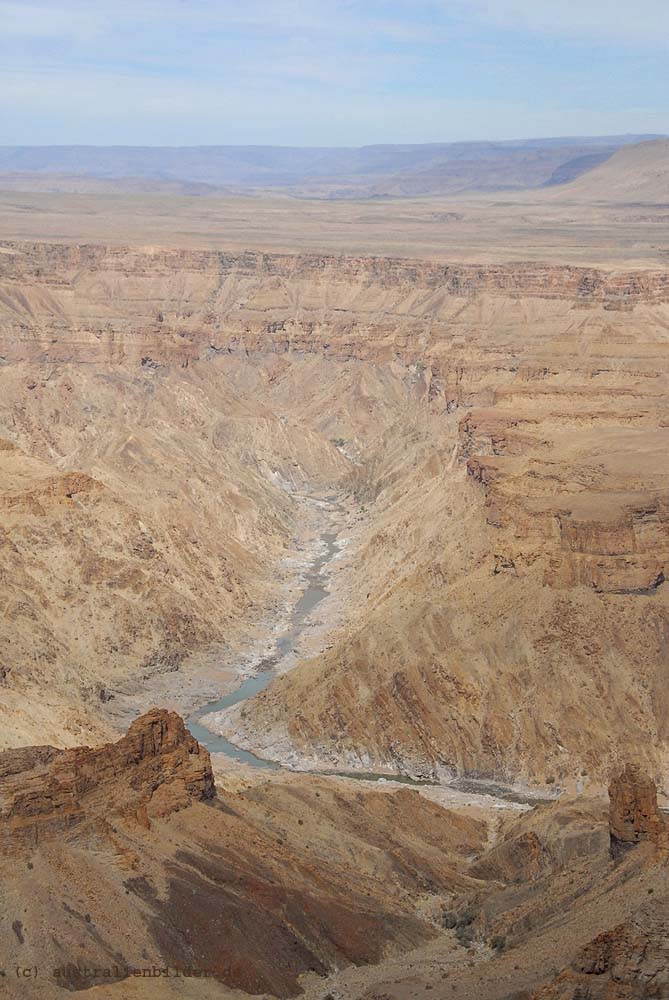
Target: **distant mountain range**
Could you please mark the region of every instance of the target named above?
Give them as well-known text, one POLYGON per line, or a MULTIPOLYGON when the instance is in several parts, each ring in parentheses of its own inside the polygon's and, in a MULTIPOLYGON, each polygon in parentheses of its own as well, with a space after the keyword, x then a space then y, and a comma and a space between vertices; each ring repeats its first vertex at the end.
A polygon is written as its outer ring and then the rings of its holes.
POLYGON ((18 190, 160 192, 194 195, 272 190, 298 196, 336 198, 411 197, 478 191, 503 191, 566 184, 603 163, 623 147, 662 136, 620 136, 555 138, 497 142, 466 142, 418 145, 375 145, 356 148, 340 147, 208 146, 186 147, 72 146, 0 146, 0 187, 18 190))
POLYGON ((669 206, 669 140, 664 139, 640 143, 620 149, 612 156, 592 170, 583 174, 566 188, 556 189, 554 197, 561 200, 610 203, 669 206))

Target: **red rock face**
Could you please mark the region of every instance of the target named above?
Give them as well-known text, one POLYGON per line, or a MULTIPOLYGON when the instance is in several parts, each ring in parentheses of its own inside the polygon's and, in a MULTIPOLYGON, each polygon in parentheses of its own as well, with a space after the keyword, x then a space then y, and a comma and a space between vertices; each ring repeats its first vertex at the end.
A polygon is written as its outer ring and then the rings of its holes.
POLYGON ((532 1000, 568 1000, 583 998, 587 1000, 661 1000, 669 995, 669 952, 666 941, 666 924, 663 920, 640 919, 635 927, 621 925, 598 936, 583 948, 571 967, 563 971, 552 984, 533 995, 532 1000))
POLYGON ((656 788, 654 782, 644 775, 635 765, 628 764, 623 771, 612 780, 609 787, 609 797, 610 801, 609 818, 612 855, 618 856, 628 848, 643 841, 652 841, 659 844, 663 830, 663 821, 658 809, 656 788))
POLYGON ((111 811, 140 818, 145 825, 151 816, 165 816, 193 802, 213 798, 215 789, 209 754, 188 732, 182 719, 174 713, 154 708, 136 720, 122 739, 95 749, 83 748, 60 750, 50 747, 29 747, 0 753, 0 838, 7 846, 36 841, 87 821, 93 821, 111 811))

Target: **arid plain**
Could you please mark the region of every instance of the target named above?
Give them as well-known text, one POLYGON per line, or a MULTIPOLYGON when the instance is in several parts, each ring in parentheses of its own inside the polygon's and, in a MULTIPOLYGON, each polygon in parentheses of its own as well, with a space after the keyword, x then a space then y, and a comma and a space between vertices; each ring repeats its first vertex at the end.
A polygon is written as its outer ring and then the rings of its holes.
POLYGON ((338 202, 291 197, 0 191, 0 594, 4 610, 0 643, 0 827, 3 837, 0 995, 21 996, 12 970, 35 967, 34 996, 49 998, 85 988, 94 998, 287 996, 379 1000, 432 996, 489 1000, 634 1000, 669 996, 667 836, 663 806, 669 787, 669 584, 669 142, 628 146, 567 185, 523 192, 338 202), (251 698, 204 714, 212 758, 180 721, 252 678, 270 658, 275 677, 251 698), (216 733, 275 768, 223 753, 216 733), (152 967, 208 972, 200 977, 132 975, 152 967))
POLYGON ((585 265, 647 267, 666 264, 669 227, 666 160, 668 139, 625 148, 604 164, 568 185, 525 191, 465 194, 450 197, 384 198, 338 201, 300 198, 272 193, 254 196, 225 197, 215 194, 199 197, 165 196, 157 184, 140 195, 77 193, 85 185, 79 177, 61 181, 63 192, 33 191, 35 179, 12 182, 25 190, 0 190, 0 218, 4 234, 13 239, 121 245, 172 246, 229 250, 247 250, 420 258, 441 261, 534 261, 585 265))

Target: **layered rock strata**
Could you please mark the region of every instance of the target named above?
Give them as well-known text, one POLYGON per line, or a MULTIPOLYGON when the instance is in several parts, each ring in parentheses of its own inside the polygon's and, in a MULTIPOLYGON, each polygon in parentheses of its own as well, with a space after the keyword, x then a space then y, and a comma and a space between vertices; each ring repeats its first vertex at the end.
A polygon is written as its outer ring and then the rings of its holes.
MULTIPOLYGON (((44 689, 47 673, 40 657, 51 656, 60 690, 66 657, 84 674, 93 663, 119 687, 139 662, 142 675, 185 663, 193 651, 221 640, 277 596, 270 584, 300 516, 287 489, 348 487, 356 493, 364 523, 357 526, 342 592, 348 595, 344 626, 317 661, 273 687, 234 723, 235 736, 272 755, 316 753, 329 762, 518 777, 575 781, 582 769, 597 777, 608 773, 612 753, 639 747, 644 766, 663 766, 667 743, 666 657, 669 465, 666 272, 526 264, 440 264, 398 259, 5 243, 0 259, 3 376, 9 389, 0 410, 3 436, 31 453, 111 487, 148 530, 132 533, 132 565, 118 566, 111 550, 97 564, 86 557, 81 595, 92 579, 121 643, 86 617, 35 642, 21 613, 34 614, 34 553, 43 556, 46 536, 27 515, 12 526, 12 558, 30 569, 22 593, 11 593, 22 657, 3 661, 12 725, 28 699, 21 677, 44 689), (149 607, 156 596, 185 615, 156 615, 147 634, 134 622, 138 594, 149 607), (137 564, 137 553, 150 554, 147 535, 160 557, 137 564), (175 623, 161 636, 160 621, 175 623)), ((43 606, 59 608, 73 599, 70 573, 59 588, 46 587, 43 606)), ((96 712, 89 700, 66 726, 88 725, 96 712)), ((66 489, 62 510, 78 524, 81 511, 66 489)), ((95 692, 106 686, 96 672, 85 685, 95 692)), ((23 722, 12 739, 27 738, 23 722)))
POLYGON ((174 713, 154 709, 137 719, 120 741, 97 748, 57 749, 53 747, 28 747, 5 751, 0 756, 0 830, 5 850, 15 850, 18 845, 35 846, 42 840, 67 831, 107 812, 135 815, 148 821, 151 816, 165 816, 194 802, 214 798, 215 788, 208 751, 200 746, 186 729, 182 719, 174 713))

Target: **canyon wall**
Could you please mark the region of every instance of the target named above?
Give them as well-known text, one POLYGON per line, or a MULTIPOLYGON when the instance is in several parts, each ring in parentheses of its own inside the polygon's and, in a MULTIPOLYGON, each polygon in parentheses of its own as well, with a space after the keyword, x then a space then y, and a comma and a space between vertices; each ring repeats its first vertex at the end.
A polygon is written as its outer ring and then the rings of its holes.
MULTIPOLYGON (((486 494, 487 520, 515 535, 515 548, 539 543, 555 550, 545 580, 565 587, 580 582, 605 590, 640 590, 657 586, 663 577, 667 546, 667 482, 661 466, 667 450, 663 424, 667 406, 669 279, 665 271, 610 272, 555 265, 448 266, 402 260, 111 248, 5 244, 0 259, 1 300, 0 349, 6 362, 132 364, 143 370, 192 362, 225 353, 311 354, 336 360, 414 365, 434 404, 463 412, 459 454, 486 494), (571 460, 572 485, 559 482, 557 456, 570 452, 576 427, 583 443, 579 470, 571 460)), ((505 566, 517 565, 512 551, 499 553, 505 566)))
POLYGON ((669 278, 664 270, 613 271, 556 264, 441 264, 384 257, 357 257, 128 247, 0 242, 0 286, 2 290, 2 349, 5 359, 24 360, 28 350, 34 360, 186 362, 220 349, 313 351, 335 357, 379 361, 439 356, 447 347, 455 371, 469 348, 517 352, 538 357, 544 340, 554 358, 574 345, 574 337, 587 331, 592 354, 635 360, 666 358, 666 343, 652 333, 628 353, 629 333, 622 311, 668 306, 669 278), (480 344, 460 344, 456 336, 473 324, 480 328, 480 344), (517 330, 521 321, 536 321, 536 329, 517 330))
MULTIPOLYGON (((176 585, 177 603, 193 620, 191 647, 221 640, 217 608, 226 607, 230 631, 272 595, 271 581, 298 516, 285 485, 314 484, 353 491, 364 513, 343 575, 349 599, 344 626, 323 655, 273 685, 234 722, 237 735, 271 754, 295 747, 333 761, 559 780, 604 773, 611 757, 635 745, 651 771, 663 765, 667 746, 667 596, 669 464, 668 456, 669 278, 666 271, 612 271, 557 265, 447 265, 396 259, 3 243, 0 255, 1 432, 8 441, 64 473, 80 472, 101 485, 80 494, 41 469, 42 493, 63 495, 68 524, 94 496, 97 511, 110 491, 140 517, 163 560, 162 584, 176 585), (259 555, 269 540, 270 560, 259 555)), ((36 517, 35 484, 9 492, 5 504, 36 517)), ((29 566, 40 537, 32 521, 12 528, 29 566)), ((7 699, 27 668, 13 668, 7 655, 7 699)), ((114 628, 127 638, 129 626, 114 594, 114 628)), ((24 662, 45 648, 26 631, 24 662)), ((142 655, 150 660, 162 643, 159 625, 142 655)), ((132 645, 122 673, 131 674, 139 649, 132 645)), ((104 670, 118 670, 118 656, 107 649, 104 670)), ((99 578, 105 588, 114 568, 105 562, 99 578)), ((49 673, 41 669, 34 688, 45 687, 49 673)))

